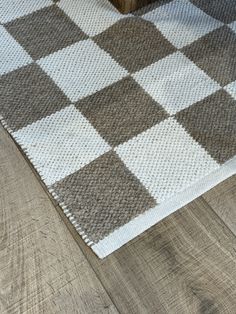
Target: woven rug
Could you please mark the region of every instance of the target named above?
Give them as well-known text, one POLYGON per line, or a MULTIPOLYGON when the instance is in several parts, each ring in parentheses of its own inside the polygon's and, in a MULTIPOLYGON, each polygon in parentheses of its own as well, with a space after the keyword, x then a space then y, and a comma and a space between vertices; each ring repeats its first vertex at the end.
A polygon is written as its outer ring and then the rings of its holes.
POLYGON ((235 173, 236 164, 236 0, 176 0, 158 1, 132 14, 122 15, 106 0, 62 0, 54 3, 50 0, 0 0, 0 111, 2 123, 29 158, 50 192, 83 239, 99 257, 105 257, 171 213, 183 206, 215 185, 235 173))

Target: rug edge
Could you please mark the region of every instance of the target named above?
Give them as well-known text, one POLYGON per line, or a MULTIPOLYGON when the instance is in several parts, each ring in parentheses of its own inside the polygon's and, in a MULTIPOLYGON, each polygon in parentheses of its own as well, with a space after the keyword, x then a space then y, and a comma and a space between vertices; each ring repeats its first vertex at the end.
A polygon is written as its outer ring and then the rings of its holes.
POLYGON ((0 115, 0 123, 10 136, 14 142, 16 144, 20 146, 22 153, 26 156, 27 160, 31 163, 34 169, 37 173, 42 183, 45 187, 47 190, 49 194, 53 199, 60 207, 63 213, 67 218, 73 226, 86 245, 90 247, 95 244, 88 236, 85 232, 80 226, 80 225, 75 217, 71 212, 71 211, 66 205, 64 202, 59 201, 59 197, 51 187, 47 185, 42 174, 40 172, 27 150, 27 148, 22 145, 20 141, 14 134, 13 130, 11 129, 2 115, 0 115))
POLYGON ((236 174, 236 155, 234 157, 221 166, 180 193, 163 204, 160 204, 155 207, 136 217, 101 240, 97 243, 92 245, 91 248, 99 258, 104 258, 112 253, 156 224, 179 209, 183 207, 228 178, 236 174))
POLYGON ((79 224, 78 221, 67 206, 63 203, 59 202, 59 198, 56 194, 54 190, 47 186, 42 175, 41 175, 34 162, 28 153, 27 150, 14 135, 14 133, 8 125, 4 118, 0 114, 0 122, 3 127, 10 135, 14 142, 21 146, 22 151, 37 172, 40 178, 52 197, 61 208, 64 214, 76 230, 85 243, 89 246, 96 255, 101 259, 106 257, 138 236, 168 216, 189 203, 223 181, 236 173, 236 156, 200 180, 169 200, 164 204, 160 204, 155 207, 150 209, 136 217, 101 240, 96 243, 90 240, 79 224))

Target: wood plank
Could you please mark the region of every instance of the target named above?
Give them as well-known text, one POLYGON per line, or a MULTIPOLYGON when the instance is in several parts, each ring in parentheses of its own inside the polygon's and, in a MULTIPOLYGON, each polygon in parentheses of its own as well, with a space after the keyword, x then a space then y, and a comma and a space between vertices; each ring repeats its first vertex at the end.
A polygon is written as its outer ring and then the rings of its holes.
POLYGON ((225 223, 236 236, 236 175, 235 175, 220 184, 213 189, 212 188, 209 192, 205 193, 204 198, 217 214, 225 223))
MULTIPOLYGON (((100 261, 83 242, 66 219, 65 221, 84 252, 107 291, 121 313, 148 313, 152 312, 165 313, 232 313, 236 305, 236 249, 235 237, 202 197, 190 204, 151 229, 104 260, 100 261)), ((222 204, 226 203, 224 199, 226 194, 222 193, 222 204)), ((58 212, 62 214, 61 209, 57 207, 58 212)), ((234 190, 229 187, 229 193, 234 190)))
POLYGON ((138 9, 155 1, 157 0, 110 0, 110 1, 120 12, 124 13, 128 13, 138 9))
POLYGON ((217 313, 235 313, 236 303, 236 238, 209 206, 203 198, 199 198, 155 226, 145 233, 105 259, 100 261, 89 251, 78 237, 74 235, 112 299, 121 313, 156 313, 160 314, 217 313))
POLYGON ((13 142, 0 126, 0 250, 0 313, 51 313, 118 313, 114 305, 89 264, 55 209, 52 203, 13 142))
MULTIPOLYGON (((200 198, 163 221, 104 260, 99 260, 83 242, 66 219, 65 221, 109 295, 115 305, 121 313, 178 313, 234 313, 236 306, 236 238, 203 198, 200 198)), ((4 223, 0 228, 2 243, 9 243, 10 256, 2 249, 0 253, 0 269, 8 272, 8 276, 0 272, 0 286, 4 288, 0 290, 0 303, 3 309, 8 308, 7 313, 18 313, 22 311, 29 313, 55 313, 75 313, 79 305, 83 313, 99 312, 103 313, 104 309, 113 313, 115 309, 107 295, 104 291, 100 294, 101 285, 90 275, 91 270, 81 255, 78 247, 67 239, 70 235, 59 219, 61 226, 56 228, 57 221, 53 224, 42 220, 46 212, 55 217, 54 209, 52 205, 43 206, 45 196, 37 183, 37 193, 32 190, 32 180, 27 177, 33 175, 24 162, 19 163, 15 158, 12 166, 6 159, 14 157, 18 152, 12 150, 3 156, 9 145, 8 141, 0 151, 2 156, 0 165, 7 164, 7 172, 1 176, 5 191, 3 204, 8 203, 16 216, 16 203, 20 202, 16 222, 23 220, 20 215, 24 215, 24 227, 17 223, 17 228, 8 223, 4 223), (91 306, 89 294, 98 290, 98 297, 92 297, 99 302, 91 306), (22 193, 27 195, 27 203, 22 202, 22 193), (39 197, 43 203, 38 206, 34 199, 39 197), (22 264, 27 265, 30 270, 29 274, 23 269, 22 264), (61 252, 53 248, 59 242, 61 252), (8 175, 9 171, 16 171, 17 175, 8 175), (35 227, 30 219, 38 221, 35 227), (9 234, 11 241, 7 240, 5 234, 9 234), (19 278, 18 269, 24 274, 19 278), (67 249, 68 243, 74 249, 67 249), (10 186, 18 182, 12 190, 10 186), (88 282, 85 289, 83 281, 88 282), (76 258, 71 258, 76 254, 80 255, 76 258), (18 292, 21 285, 23 292, 18 292), (81 288, 89 291, 81 292, 81 288), (14 281, 13 276, 17 286, 13 286, 14 281), (39 247, 38 241, 43 242, 39 247), (12 193, 18 196, 13 198, 12 193), (37 285, 36 281, 43 282, 37 285), (14 254, 19 257, 14 259, 14 254)), ((5 209, 1 222, 13 219, 5 209)), ((58 206, 58 212, 62 213, 58 206)))

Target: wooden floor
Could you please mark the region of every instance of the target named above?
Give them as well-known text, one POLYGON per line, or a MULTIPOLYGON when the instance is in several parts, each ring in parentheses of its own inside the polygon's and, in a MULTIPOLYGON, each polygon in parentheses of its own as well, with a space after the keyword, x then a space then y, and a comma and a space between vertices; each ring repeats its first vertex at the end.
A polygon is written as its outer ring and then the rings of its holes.
POLYGON ((231 178, 167 218, 104 260, 99 260, 84 244, 68 223, 63 222, 60 209, 55 207, 31 168, 6 132, 0 127, 0 303, 0 313, 64 313, 133 313, 204 314, 236 313, 236 177, 231 178))

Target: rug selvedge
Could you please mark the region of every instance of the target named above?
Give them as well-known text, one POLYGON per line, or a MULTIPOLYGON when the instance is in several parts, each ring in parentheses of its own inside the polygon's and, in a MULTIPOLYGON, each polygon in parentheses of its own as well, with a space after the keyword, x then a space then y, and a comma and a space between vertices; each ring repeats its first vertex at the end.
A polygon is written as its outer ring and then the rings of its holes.
POLYGON ((166 216, 224 179, 235 173, 236 134, 236 7, 233 0, 226 1, 222 7, 222 1, 178 0, 157 2, 131 15, 121 15, 105 0, 61 0, 56 4, 49 0, 19 1, 4 1, 0 9, 0 40, 1 44, 0 77, 0 112, 2 124, 19 144, 66 215, 87 244, 101 257, 106 256, 166 216))

